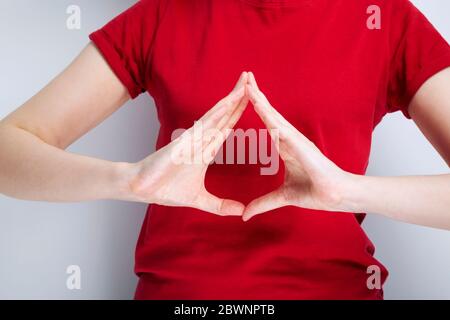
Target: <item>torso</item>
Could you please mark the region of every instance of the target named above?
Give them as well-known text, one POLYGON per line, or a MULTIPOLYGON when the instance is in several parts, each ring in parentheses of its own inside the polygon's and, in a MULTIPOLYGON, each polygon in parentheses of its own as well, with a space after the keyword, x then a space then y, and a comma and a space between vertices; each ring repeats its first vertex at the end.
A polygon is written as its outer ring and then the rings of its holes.
MULTIPOLYGON (((157 147, 167 144, 174 129, 189 127, 230 90, 242 71, 254 71, 260 86, 276 109, 320 148, 325 155, 346 171, 364 175, 368 162, 373 129, 385 113, 387 79, 389 38, 383 30, 369 30, 366 26, 368 1, 332 1, 328 0, 304 1, 199 1, 172 1, 167 7, 160 24, 152 55, 152 67, 150 92, 155 99, 161 126, 157 147)), ((193 209, 150 205, 137 247, 136 272, 142 277, 135 297, 162 299, 239 299, 382 298, 382 289, 369 289, 366 284, 368 266, 375 265, 381 269, 383 282, 387 275, 386 269, 373 257, 374 247, 366 236, 354 214, 316 211, 292 207, 277 209, 244 223, 239 217, 220 217, 193 209)), ((283 180, 283 167, 274 175, 260 175, 259 164, 214 164, 208 170, 205 183, 208 190, 218 196, 235 199, 245 203, 279 186, 283 180)), ((236 126, 243 129, 262 129, 263 124, 252 109, 248 108, 236 126)))

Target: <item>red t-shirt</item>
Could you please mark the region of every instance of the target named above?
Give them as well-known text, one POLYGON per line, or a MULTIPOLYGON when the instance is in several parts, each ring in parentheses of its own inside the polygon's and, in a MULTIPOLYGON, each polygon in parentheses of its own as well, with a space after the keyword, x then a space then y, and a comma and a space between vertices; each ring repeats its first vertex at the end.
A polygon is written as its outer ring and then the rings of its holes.
MULTIPOLYGON (((368 162, 373 130, 386 113, 400 110, 409 118, 407 107, 414 94, 429 77, 450 65, 449 45, 418 10, 407 0, 200 0, 191 1, 142 0, 90 36, 117 76, 127 88, 132 98, 146 91, 154 98, 161 126, 157 142, 157 149, 169 143, 173 130, 189 127, 219 100, 229 92, 242 71, 253 71, 261 89, 280 113, 318 146, 322 152, 344 170, 364 175, 368 162), (368 7, 374 4, 378 6, 374 11, 368 7)), ((135 298, 143 299, 382 299, 383 289, 368 289, 368 266, 379 266, 383 283, 388 274, 386 268, 373 257, 374 247, 360 226, 362 218, 350 213, 327 212, 293 207, 285 207, 260 215, 245 223, 238 217, 221 217, 195 209, 149 205, 136 250, 136 272, 140 278, 135 298)), ((208 169, 205 183, 208 190, 218 196, 246 202, 277 188, 283 181, 283 165, 276 175, 260 175, 261 164, 242 164, 213 164, 208 169)), ((236 127, 244 130, 265 128, 252 108, 247 108, 236 127)))

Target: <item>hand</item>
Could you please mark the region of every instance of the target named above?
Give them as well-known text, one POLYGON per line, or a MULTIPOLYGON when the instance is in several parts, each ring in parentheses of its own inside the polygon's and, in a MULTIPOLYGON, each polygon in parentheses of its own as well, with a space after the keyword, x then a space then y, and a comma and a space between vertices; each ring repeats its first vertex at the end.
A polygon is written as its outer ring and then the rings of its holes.
POLYGON ((170 206, 184 206, 191 207, 219 215, 226 215, 241 216, 245 206, 237 201, 226 199, 221 199, 209 193, 205 188, 204 179, 208 167, 232 129, 241 116, 248 103, 248 98, 245 92, 245 85, 248 80, 248 74, 243 72, 232 92, 220 101, 189 129, 176 139, 150 156, 136 164, 135 174, 130 184, 134 194, 138 197, 140 201, 170 206))
POLYGON ((243 220, 247 221, 254 216, 270 210, 290 205, 312 209, 332 211, 347 211, 342 202, 342 191, 351 178, 351 174, 344 171, 323 155, 321 151, 273 108, 263 93, 259 90, 253 74, 249 72, 249 82, 246 86, 246 91, 256 111, 267 127, 276 145, 281 158, 285 164, 285 181, 281 187, 274 191, 254 200, 247 205, 243 215, 243 220))

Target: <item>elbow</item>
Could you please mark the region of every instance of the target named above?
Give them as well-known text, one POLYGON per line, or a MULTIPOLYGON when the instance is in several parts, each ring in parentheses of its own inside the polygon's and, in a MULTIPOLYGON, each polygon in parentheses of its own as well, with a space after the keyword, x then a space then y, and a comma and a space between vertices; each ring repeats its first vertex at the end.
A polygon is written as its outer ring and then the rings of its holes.
POLYGON ((71 144, 69 144, 47 130, 38 127, 34 127, 13 122, 9 121, 0 121, 0 146, 2 143, 2 137, 4 137, 16 134, 27 134, 32 136, 47 144, 62 150, 64 150, 71 144))

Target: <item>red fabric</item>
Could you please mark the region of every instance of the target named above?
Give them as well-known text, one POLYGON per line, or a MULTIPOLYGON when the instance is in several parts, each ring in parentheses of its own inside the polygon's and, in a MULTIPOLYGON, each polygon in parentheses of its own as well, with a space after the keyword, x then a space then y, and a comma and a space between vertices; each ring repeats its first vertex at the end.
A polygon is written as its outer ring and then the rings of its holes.
MULTIPOLYGON (((133 97, 147 90, 155 100, 161 127, 157 143, 158 148, 170 142, 172 131, 188 127, 231 90, 241 71, 253 71, 261 88, 281 114, 316 144, 322 152, 343 169, 353 173, 364 174, 368 163, 372 131, 386 113, 401 110, 408 117, 407 106, 416 91, 430 76, 450 65, 450 52, 448 44, 417 9, 407 0, 377 0, 381 10, 381 30, 369 30, 366 25, 369 0, 218 0, 172 1, 143 0, 89 36, 133 97)), ((136 299, 381 299, 384 291, 367 289, 367 267, 374 264, 380 267, 383 283, 388 274, 386 268, 373 257, 374 247, 353 214, 316 211, 293 207, 278 209, 256 217, 245 224, 239 217, 220 217, 194 209, 150 205, 136 248, 136 272, 140 277, 136 299)), ((282 166, 276 175, 262 176, 259 172, 260 165, 214 165, 208 169, 205 183, 208 190, 219 196, 239 200, 246 203, 282 184, 284 170, 282 166)), ((236 126, 243 129, 264 127, 252 108, 248 108, 236 126)))

